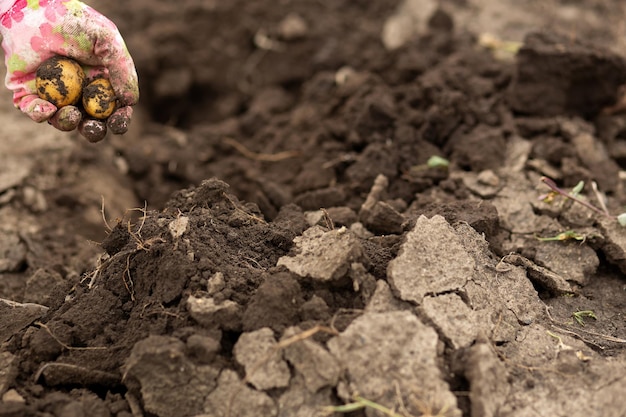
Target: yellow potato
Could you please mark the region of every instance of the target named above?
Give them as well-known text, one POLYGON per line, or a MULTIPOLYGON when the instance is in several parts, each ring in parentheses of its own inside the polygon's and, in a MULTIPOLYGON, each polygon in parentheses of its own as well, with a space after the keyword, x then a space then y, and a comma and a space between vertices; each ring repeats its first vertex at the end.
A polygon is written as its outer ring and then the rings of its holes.
POLYGON ((36 89, 39 97, 50 102, 59 108, 70 105, 76 104, 80 99, 85 78, 85 74, 79 63, 69 58, 59 56, 55 56, 43 62, 36 71, 36 89))
POLYGON ((116 107, 116 98, 115 93, 108 79, 100 78, 93 81, 86 86, 83 91, 83 97, 82 101, 85 112, 96 119, 106 119, 112 114, 116 107))

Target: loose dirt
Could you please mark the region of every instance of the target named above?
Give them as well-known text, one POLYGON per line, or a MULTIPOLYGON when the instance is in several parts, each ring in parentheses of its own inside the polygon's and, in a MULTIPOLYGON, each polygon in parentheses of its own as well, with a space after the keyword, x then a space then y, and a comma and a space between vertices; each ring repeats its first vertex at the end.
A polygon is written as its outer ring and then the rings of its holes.
POLYGON ((626 118, 620 112, 621 88, 626 82, 626 48, 621 24, 626 14, 620 2, 481 2, 297 1, 169 2, 91 2, 118 24, 137 63, 143 95, 128 133, 96 144, 27 120, 11 107, 7 91, 0 103, 0 232, 0 416, 437 416, 622 416, 626 407, 626 322, 626 231, 614 217, 623 211, 626 118), (549 177, 568 194, 583 180, 578 196, 596 210, 553 193, 541 178, 549 177))

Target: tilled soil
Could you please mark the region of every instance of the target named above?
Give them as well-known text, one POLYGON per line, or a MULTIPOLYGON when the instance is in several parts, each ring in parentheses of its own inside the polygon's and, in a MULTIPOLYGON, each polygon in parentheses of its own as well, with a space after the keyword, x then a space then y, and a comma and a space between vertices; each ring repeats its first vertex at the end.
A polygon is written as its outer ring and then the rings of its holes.
POLYGON ((551 14, 539 15, 531 2, 527 14, 507 13, 552 28, 526 32, 522 45, 515 43, 518 26, 488 41, 468 18, 479 8, 453 2, 436 5, 372 1, 202 2, 187 0, 98 4, 120 27, 137 62, 144 94, 130 133, 95 145, 6 114, 7 138, 0 142, 0 339, 0 416, 473 416, 624 416, 626 236, 616 216, 623 211, 626 118, 619 113, 620 87, 626 83, 626 64, 617 41, 619 30, 598 24, 597 16, 623 17, 620 3, 551 4, 551 14), (572 13, 581 19, 576 36, 559 30, 572 13), (412 30, 404 37, 397 34, 408 17, 412 30))

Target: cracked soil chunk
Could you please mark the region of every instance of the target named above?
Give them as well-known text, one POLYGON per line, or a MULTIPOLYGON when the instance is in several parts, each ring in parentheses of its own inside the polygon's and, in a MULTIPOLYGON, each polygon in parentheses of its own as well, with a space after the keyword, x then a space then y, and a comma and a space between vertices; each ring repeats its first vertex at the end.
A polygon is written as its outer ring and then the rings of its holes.
MULTIPOLYGON (((337 361, 329 352, 316 342, 310 339, 305 339, 289 345, 284 349, 284 356, 294 368, 298 374, 302 376, 304 384, 312 394, 327 386, 334 387, 337 383, 341 373, 341 369, 337 361)), ((300 329, 296 328, 290 328, 285 331, 283 338, 288 338, 300 333, 300 329)))
POLYGON ((459 295, 452 293, 429 297, 425 297, 422 306, 425 314, 433 323, 445 339, 449 341, 454 349, 467 347, 474 342, 480 328, 476 323, 476 317, 474 312, 462 299, 459 295))
POLYGON ((315 226, 306 230, 301 236, 294 239, 297 249, 296 255, 281 257, 278 261, 277 266, 284 266, 294 273, 302 277, 307 277, 324 282, 341 280, 348 273, 350 263, 359 261, 363 255, 362 249, 358 240, 351 232, 344 228, 329 231, 325 231, 322 227, 315 226))
MULTIPOLYGON (((146 410, 160 417, 171 417, 192 416, 202 412, 204 403, 207 396, 216 386, 216 381, 219 371, 211 366, 197 366, 186 357, 184 343, 174 337, 156 336, 150 336, 135 345, 125 365, 125 378, 137 381, 143 402, 146 410)), ((136 386, 130 381, 130 387, 136 386)))
POLYGON ((564 114, 574 114, 586 116, 596 115, 602 108, 615 102, 618 89, 626 80, 626 63, 622 57, 607 50, 603 50, 597 45, 586 44, 581 39, 573 39, 556 33, 546 32, 529 34, 517 56, 517 74, 511 89, 511 104, 514 109, 522 113, 549 116, 564 114))
POLYGON ((7 341, 20 330, 28 326, 45 315, 48 310, 48 307, 41 305, 29 303, 22 304, 0 298, 0 343, 7 341))
POLYGON ((477 417, 493 417, 497 416, 501 407, 505 403, 509 390, 507 383, 507 372, 505 367, 489 344, 485 343, 478 343, 470 348, 466 366, 467 371, 466 376, 470 383, 470 398, 472 401, 472 416, 477 417))
POLYGON ((280 350, 276 348, 276 342, 272 330, 268 328, 263 328, 253 332, 243 333, 235 345, 233 352, 237 361, 245 368, 247 381, 259 390, 266 390, 274 388, 283 388, 289 385, 289 381, 291 376, 289 368, 283 358, 280 350))
POLYGON ((243 383, 234 371, 230 370, 223 370, 217 382, 217 387, 207 398, 204 408, 205 414, 201 416, 224 417, 236 416, 241 417, 256 417, 260 416, 275 417, 278 413, 277 405, 269 396, 262 392, 250 388, 243 383))
MULTIPOLYGON (((342 367, 347 371, 349 393, 358 393, 363 397, 390 408, 398 407, 398 393, 392 381, 397 381, 400 394, 410 412, 420 415, 415 405, 419 401, 426 402, 436 410, 447 407, 449 416, 460 416, 455 397, 444 380, 436 362, 438 337, 433 329, 425 325, 412 313, 408 311, 382 313, 368 313, 358 318, 342 333, 328 342, 331 353, 337 357, 342 367)), ((368 416, 374 416, 374 413, 368 412, 368 416)))
POLYGON ((426 295, 458 290, 463 287, 473 274, 475 265, 473 258, 468 255, 454 230, 442 216, 436 215, 429 219, 421 215, 412 230, 408 232, 397 257, 389 263, 388 272, 388 279, 391 286, 397 293, 402 300, 409 301, 420 304, 426 295))

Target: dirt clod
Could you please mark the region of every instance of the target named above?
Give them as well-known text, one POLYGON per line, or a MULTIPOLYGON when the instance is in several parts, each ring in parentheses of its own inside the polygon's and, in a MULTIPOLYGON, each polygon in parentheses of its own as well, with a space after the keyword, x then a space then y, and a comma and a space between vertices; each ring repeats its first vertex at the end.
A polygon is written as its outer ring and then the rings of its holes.
POLYGON ((237 361, 244 366, 246 373, 246 380, 257 389, 262 390, 268 390, 274 388, 283 388, 288 386, 291 374, 286 362, 282 358, 282 352, 277 348, 277 344, 271 329, 267 328, 263 328, 255 331, 242 334, 234 347, 233 352, 237 361))
POLYGON ((510 99, 512 107, 517 111, 528 114, 551 116, 562 114, 582 115, 587 117, 597 115, 603 108, 614 104, 617 100, 618 88, 626 82, 626 62, 623 57, 612 53, 595 45, 589 45, 582 41, 559 35, 553 32, 530 34, 525 40, 524 45, 517 56, 517 75, 512 84, 510 99))

